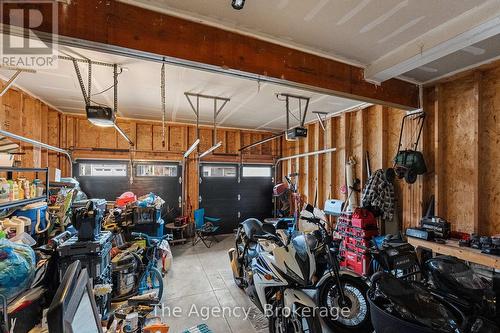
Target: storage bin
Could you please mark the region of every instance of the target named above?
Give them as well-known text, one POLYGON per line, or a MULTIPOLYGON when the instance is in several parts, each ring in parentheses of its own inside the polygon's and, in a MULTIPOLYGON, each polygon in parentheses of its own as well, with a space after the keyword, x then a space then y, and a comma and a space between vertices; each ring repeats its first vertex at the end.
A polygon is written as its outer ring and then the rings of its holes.
POLYGON ((157 223, 161 218, 161 210, 157 209, 154 207, 134 207, 133 212, 133 220, 134 224, 144 224, 157 223))
POLYGON ((31 221, 30 235, 33 235, 37 233, 37 230, 41 231, 45 229, 47 225, 46 216, 47 205, 44 201, 40 203, 36 203, 25 206, 22 208, 17 210, 14 214, 14 216, 23 216, 29 218, 31 221))
MULTIPOLYGON (((148 236, 157 237, 163 237, 164 233, 164 224, 163 220, 160 220, 160 223, 138 224, 134 225, 129 228, 130 232, 138 232, 147 234, 148 236)), ((134 239, 134 238, 130 236, 130 234, 127 235, 127 240, 130 241, 134 239)))

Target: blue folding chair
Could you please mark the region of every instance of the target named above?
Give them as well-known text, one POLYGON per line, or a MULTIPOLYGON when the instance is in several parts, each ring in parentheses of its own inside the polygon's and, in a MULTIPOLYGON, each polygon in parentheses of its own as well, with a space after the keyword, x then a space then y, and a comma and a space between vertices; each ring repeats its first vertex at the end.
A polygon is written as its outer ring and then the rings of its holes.
POLYGON ((205 208, 201 208, 194 211, 195 227, 195 237, 193 241, 193 246, 197 244, 200 240, 208 248, 210 248, 213 242, 219 242, 215 236, 215 235, 220 226, 216 225, 220 220, 220 218, 217 218, 205 216, 205 208))

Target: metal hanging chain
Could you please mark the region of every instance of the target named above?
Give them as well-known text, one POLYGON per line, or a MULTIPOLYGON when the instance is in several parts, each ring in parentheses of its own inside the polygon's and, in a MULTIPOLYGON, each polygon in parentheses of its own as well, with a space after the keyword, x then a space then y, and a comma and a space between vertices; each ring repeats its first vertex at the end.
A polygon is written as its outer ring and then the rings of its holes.
POLYGON ((92 63, 90 59, 88 61, 88 90, 87 92, 89 102, 91 98, 91 94, 92 78, 92 63))
POLYGON ((89 106, 90 104, 90 99, 87 94, 86 91, 81 73, 77 62, 76 59, 73 59, 73 62, 75 70, 80 86, 84 99, 86 106, 89 106))
POLYGON ((114 87, 114 112, 117 113, 118 109, 118 68, 117 64, 114 64, 113 69, 114 87))
POLYGON ((163 63, 161 69, 161 96, 162 116, 162 147, 166 147, 166 132, 165 128, 166 114, 166 86, 165 81, 166 77, 165 72, 165 63, 163 63))

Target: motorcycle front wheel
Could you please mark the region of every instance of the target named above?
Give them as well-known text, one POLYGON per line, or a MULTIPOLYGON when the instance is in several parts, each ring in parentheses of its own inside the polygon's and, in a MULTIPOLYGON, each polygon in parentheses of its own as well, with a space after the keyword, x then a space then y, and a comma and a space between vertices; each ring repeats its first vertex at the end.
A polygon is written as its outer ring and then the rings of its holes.
POLYGON ((322 329, 321 324, 319 318, 315 315, 313 309, 308 309, 311 311, 301 311, 305 308, 299 306, 296 312, 297 314, 306 313, 314 315, 300 316, 300 315, 293 319, 287 318, 281 315, 275 316, 271 316, 269 319, 269 333, 321 333, 322 329))
POLYGON ((350 332, 365 333, 373 332, 373 328, 371 323, 369 307, 369 303, 367 297, 368 285, 359 278, 343 275, 340 278, 346 299, 346 304, 341 304, 339 289, 335 279, 332 277, 326 280, 321 287, 319 294, 319 303, 321 307, 328 310, 328 316, 322 318, 328 327, 335 332, 346 333, 350 332))

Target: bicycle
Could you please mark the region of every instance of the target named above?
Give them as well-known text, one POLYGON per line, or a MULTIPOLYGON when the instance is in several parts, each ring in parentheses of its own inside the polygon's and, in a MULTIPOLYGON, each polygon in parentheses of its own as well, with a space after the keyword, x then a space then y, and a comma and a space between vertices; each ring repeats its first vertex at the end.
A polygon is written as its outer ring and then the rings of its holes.
POLYGON ((164 285, 163 280, 163 275, 156 266, 157 261, 159 258, 159 248, 163 240, 172 240, 172 235, 168 234, 162 237, 154 237, 143 233, 133 232, 130 235, 136 239, 144 239, 146 242, 146 247, 138 252, 130 252, 136 259, 138 263, 138 274, 139 278, 137 281, 133 292, 125 296, 113 299, 113 302, 117 302, 129 299, 132 296, 150 293, 154 293, 154 297, 159 300, 162 298, 164 285))

